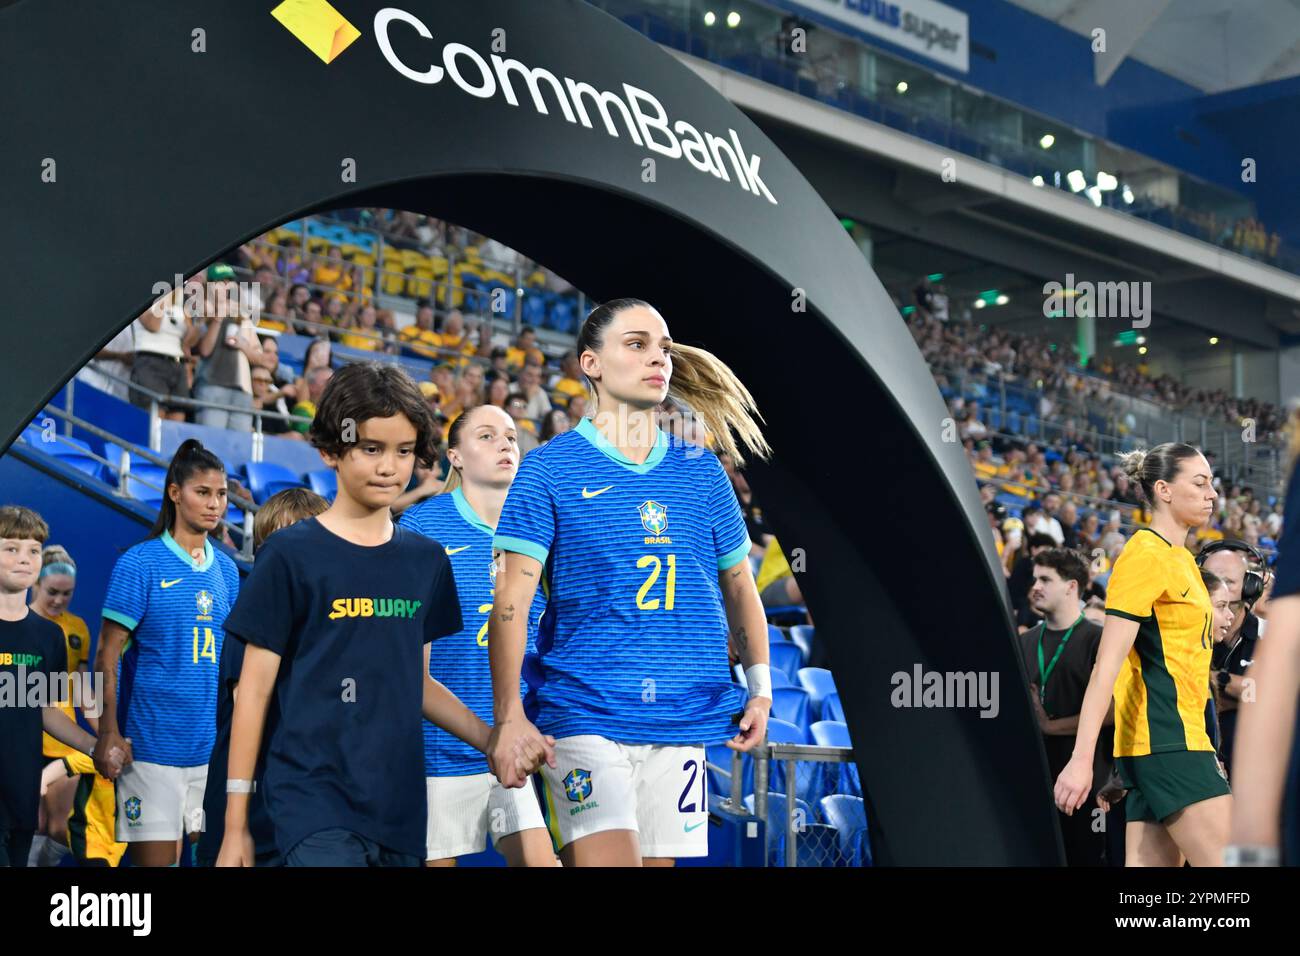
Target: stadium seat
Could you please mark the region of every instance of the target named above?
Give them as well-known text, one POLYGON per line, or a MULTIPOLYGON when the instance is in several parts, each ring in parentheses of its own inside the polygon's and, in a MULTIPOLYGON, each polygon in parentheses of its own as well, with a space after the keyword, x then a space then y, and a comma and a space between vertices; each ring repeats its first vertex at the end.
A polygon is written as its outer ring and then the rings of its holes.
MULTIPOLYGON (((823 720, 813 723, 810 729, 812 739, 816 745, 826 747, 852 747, 847 726, 839 722, 823 720)), ((839 771, 835 785, 836 792, 862 797, 862 789, 858 769, 855 763, 839 764, 839 771)))
POLYGON ((775 744, 809 744, 809 732, 795 724, 776 718, 772 718, 768 720, 767 733, 768 742, 775 744))
POLYGON ((146 462, 132 462, 127 483, 127 492, 131 497, 156 506, 162 502, 167 472, 166 468, 146 462), (148 481, 147 486, 143 481, 148 481))
POLYGON ((789 640, 785 630, 776 625, 768 623, 768 639, 769 643, 778 642, 783 642, 789 640))
POLYGON ((870 855, 868 849, 863 859, 863 844, 867 841, 859 839, 867 833, 867 819, 864 800, 859 797, 843 794, 834 794, 822 798, 819 802, 819 810, 824 821, 836 828, 841 858, 850 866, 870 866, 870 855))
POLYGON ((811 661, 814 636, 814 625, 801 624, 789 627, 789 640, 799 646, 803 654, 805 664, 811 661))
POLYGON ((337 473, 332 469, 324 469, 308 472, 305 476, 312 491, 329 501, 332 502, 337 493, 337 473))
MULTIPOLYGON (((785 866, 785 840, 786 830, 789 824, 787 799, 783 792, 769 791, 767 795, 766 817, 767 835, 767 858, 769 866, 785 866)), ((808 802, 800 798, 796 798, 794 827, 806 829, 810 825, 814 825, 815 818, 808 802)), ((751 814, 755 812, 756 799, 754 794, 745 796, 745 805, 751 814)))
POLYGON ((246 466, 249 488, 255 502, 260 505, 277 492, 286 488, 299 487, 304 484, 299 477, 287 468, 272 462, 250 462, 246 466))
POLYGON ((783 669, 770 670, 772 685, 774 691, 779 688, 793 688, 796 686, 783 669))
POLYGON ((812 713, 821 717, 822 702, 828 694, 835 693, 837 689, 831 672, 825 668, 811 667, 803 667, 797 673, 795 682, 809 693, 812 713))
POLYGON ((795 679, 799 668, 803 666, 803 660, 802 653, 798 646, 788 641, 777 641, 771 643, 769 648, 771 669, 783 669, 791 680, 795 679))
POLYGON ((838 692, 833 692, 823 697, 820 715, 821 720, 846 723, 843 709, 838 692))
MULTIPOLYGON (((723 743, 706 746, 706 763, 708 767, 710 793, 724 797, 729 797, 731 790, 731 772, 733 765, 733 755, 737 753, 723 743)), ((742 795, 753 793, 753 759, 750 754, 741 754, 741 763, 742 795)))
POLYGON ((771 709, 771 717, 794 725, 802 730, 806 735, 810 726, 811 702, 809 693, 805 689, 798 687, 773 688, 773 703, 771 709))

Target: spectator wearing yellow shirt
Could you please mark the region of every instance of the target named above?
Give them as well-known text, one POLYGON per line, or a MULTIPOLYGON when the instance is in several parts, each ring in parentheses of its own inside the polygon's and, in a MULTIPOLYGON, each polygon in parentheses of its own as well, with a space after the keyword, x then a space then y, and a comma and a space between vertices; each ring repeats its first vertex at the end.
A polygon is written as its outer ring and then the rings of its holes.
POLYGON ((803 604, 802 594, 788 561, 775 537, 774 536, 767 546, 755 580, 764 607, 776 607, 803 604))
POLYGON ((434 312, 432 305, 426 300, 419 304, 414 323, 403 328, 399 334, 400 343, 423 357, 438 358, 438 350, 443 344, 443 337, 433 330, 434 312))
POLYGON ((477 349, 473 339, 466 333, 464 318, 460 310, 454 308, 445 316, 440 333, 443 353, 449 361, 454 361, 459 368, 468 365, 468 358, 474 355, 477 349), (464 357, 458 359, 451 357, 447 352, 455 352, 464 357))
POLYGON ((551 387, 552 397, 555 403, 566 407, 574 396, 587 395, 587 386, 585 377, 581 371, 580 365, 576 353, 571 350, 565 352, 561 359, 561 371, 560 376, 551 387))
POLYGON ((973 468, 978 478, 988 480, 998 475, 999 467, 993 459, 992 447, 989 441, 983 440, 978 443, 973 468))
POLYGON ((528 398, 521 393, 515 392, 510 395, 506 404, 506 410, 515 423, 517 431, 517 441, 521 456, 538 447, 540 443, 537 436, 537 428, 535 422, 527 416, 528 398))
POLYGON ((361 308, 354 322, 348 326, 352 331, 343 334, 340 339, 340 345, 360 350, 383 352, 387 350, 377 327, 377 312, 374 306, 367 304, 361 308))
POLYGON ((517 371, 530 362, 539 366, 544 365, 546 357, 536 345, 536 336, 535 329, 530 326, 523 326, 514 344, 507 349, 507 364, 510 369, 517 371))
POLYGON ((330 246, 327 259, 317 258, 317 263, 312 272, 311 282, 318 286, 330 288, 341 288, 348 273, 347 265, 342 256, 341 249, 337 246, 330 246))
MULTIPOLYGON (((86 672, 90 638, 85 620, 67 611, 76 585, 76 565, 68 552, 60 546, 50 545, 42 550, 42 567, 34 590, 31 611, 59 625, 64 634, 67 658, 67 674, 72 675, 86 672)), ((47 840, 41 842, 40 865, 57 865, 57 856, 66 853, 68 816, 71 811, 76 788, 75 781, 65 779, 46 789, 42 799, 47 840)), ((58 760, 74 750, 46 733, 43 737, 43 755, 58 760)), ((76 719, 72 701, 59 701, 59 708, 71 721, 76 719)))
POLYGON ((278 290, 270 297, 263 307, 257 325, 258 330, 268 330, 280 332, 286 332, 290 331, 288 315, 288 294, 283 290, 278 290))

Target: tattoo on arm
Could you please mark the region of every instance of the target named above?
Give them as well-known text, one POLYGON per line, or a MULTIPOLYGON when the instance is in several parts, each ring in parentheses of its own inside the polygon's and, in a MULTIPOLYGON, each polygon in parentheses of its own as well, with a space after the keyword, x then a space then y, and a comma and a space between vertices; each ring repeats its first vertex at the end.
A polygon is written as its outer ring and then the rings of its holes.
POLYGON ((533 573, 523 569, 520 570, 522 575, 530 577, 534 577, 533 573))
POLYGON ((736 629, 734 636, 734 642, 737 648, 743 651, 747 649, 748 643, 746 628, 742 625, 736 629))
POLYGON ((505 610, 499 613, 499 620, 504 623, 507 623, 513 621, 515 614, 515 609, 513 604, 508 606, 505 610))
POLYGON ((742 571, 742 568, 738 568, 732 572, 731 575, 732 578, 735 578, 741 575, 742 571))

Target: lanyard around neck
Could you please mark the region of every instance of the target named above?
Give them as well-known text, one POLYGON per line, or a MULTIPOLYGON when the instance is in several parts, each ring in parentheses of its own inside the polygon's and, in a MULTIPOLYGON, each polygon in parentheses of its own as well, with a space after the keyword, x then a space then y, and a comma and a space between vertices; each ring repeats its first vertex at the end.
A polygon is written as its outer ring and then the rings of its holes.
POLYGON ((1074 630, 1080 622, 1084 620, 1082 612, 1065 633, 1049 663, 1044 667, 1043 638, 1047 631, 1046 620, 1044 620, 1037 644, 1037 658, 1040 677, 1039 687, 1040 701, 1045 705, 1045 694, 1047 682, 1063 651, 1074 630))

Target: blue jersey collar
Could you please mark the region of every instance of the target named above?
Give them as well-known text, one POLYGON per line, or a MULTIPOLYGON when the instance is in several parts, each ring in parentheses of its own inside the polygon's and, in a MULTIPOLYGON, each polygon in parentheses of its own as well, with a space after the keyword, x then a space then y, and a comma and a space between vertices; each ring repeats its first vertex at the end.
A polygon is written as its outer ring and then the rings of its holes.
POLYGON ((461 517, 469 524, 490 537, 494 535, 494 529, 487 524, 473 509, 465 497, 461 486, 457 486, 452 493, 452 498, 461 517))
POLYGON ((644 474, 653 468, 665 457, 668 447, 668 439, 666 434, 656 427, 656 442, 644 463, 638 464, 628 458, 596 428, 592 420, 588 418, 582 418, 574 429, 597 449, 610 459, 628 469, 639 474, 644 474))
POLYGON ((191 554, 186 553, 170 534, 168 530, 164 530, 161 537, 164 544, 189 568, 196 571, 206 571, 214 561, 214 551, 209 538, 205 538, 204 547, 204 559, 197 567, 191 554))

